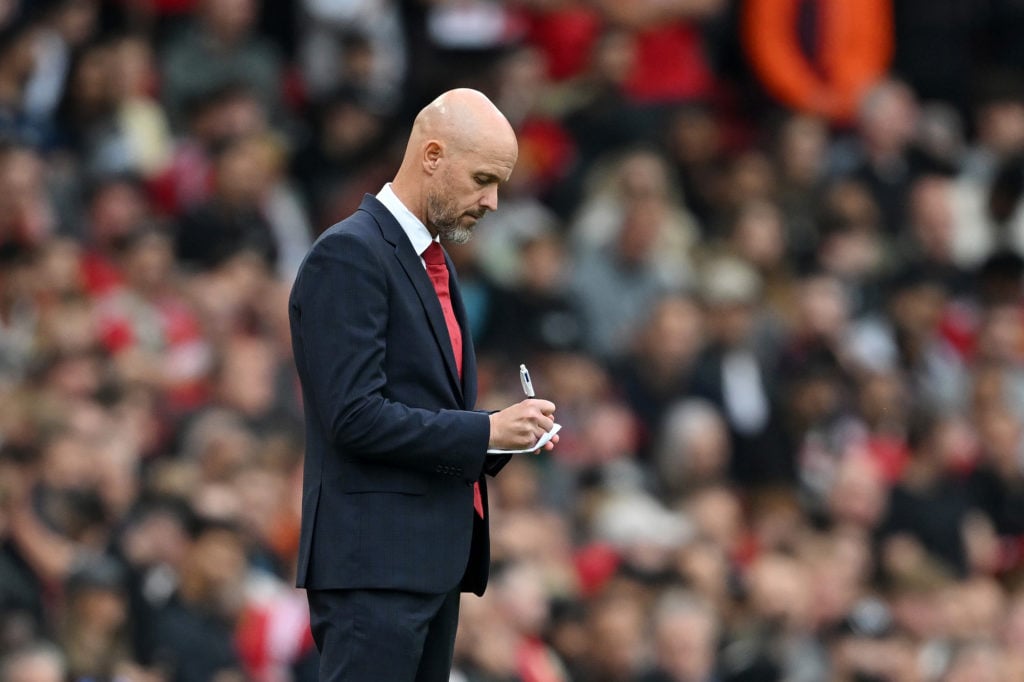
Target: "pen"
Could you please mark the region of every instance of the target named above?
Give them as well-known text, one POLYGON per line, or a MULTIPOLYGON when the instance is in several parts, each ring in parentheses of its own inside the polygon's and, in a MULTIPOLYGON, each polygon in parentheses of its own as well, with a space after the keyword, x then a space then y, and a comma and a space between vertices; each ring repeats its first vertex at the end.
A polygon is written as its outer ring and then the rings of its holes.
POLYGON ((535 394, 529 372, 525 365, 526 364, 520 364, 520 369, 519 367, 521 384, 524 392, 528 398, 534 398, 535 394))

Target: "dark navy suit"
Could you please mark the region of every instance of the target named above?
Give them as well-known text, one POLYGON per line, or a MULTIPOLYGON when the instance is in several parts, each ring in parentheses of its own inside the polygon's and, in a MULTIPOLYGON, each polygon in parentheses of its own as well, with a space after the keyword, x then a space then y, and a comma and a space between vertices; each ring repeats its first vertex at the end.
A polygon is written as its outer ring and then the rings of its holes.
MULTIPOLYGON (((289 300, 292 344, 305 404, 306 447, 297 584, 309 591, 314 630, 322 655, 321 676, 349 680, 365 679, 393 680, 434 678, 410 675, 401 660, 392 671, 381 658, 400 658, 402 643, 369 654, 371 660, 352 663, 351 658, 381 638, 396 638, 385 621, 434 609, 441 599, 456 606, 459 591, 484 592, 490 550, 487 523, 473 512, 473 483, 479 481, 486 510, 485 472, 494 475, 507 460, 486 456, 490 426, 487 414, 473 411, 476 395, 476 369, 473 347, 454 271, 448 259, 452 303, 463 334, 462 376, 460 380, 440 303, 418 254, 394 216, 375 198, 367 194, 357 212, 320 235, 301 266, 289 300), (358 645, 348 637, 331 643, 331 618, 353 618, 352 611, 374 614, 376 622, 355 622, 352 627, 366 635, 358 645)), ((436 642, 428 636, 424 656, 450 657, 450 641, 436 642)))

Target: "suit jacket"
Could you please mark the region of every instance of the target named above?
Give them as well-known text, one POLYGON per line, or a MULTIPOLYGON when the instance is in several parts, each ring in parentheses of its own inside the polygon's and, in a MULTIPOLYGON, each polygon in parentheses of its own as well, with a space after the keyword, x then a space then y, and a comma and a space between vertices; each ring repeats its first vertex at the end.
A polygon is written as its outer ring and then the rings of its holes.
POLYGON ((775 389, 780 383, 781 377, 762 357, 755 357, 768 404, 768 418, 763 427, 755 433, 740 433, 730 421, 726 404, 725 368, 729 350, 718 344, 712 344, 702 352, 695 363, 689 393, 694 396, 703 398, 714 404, 725 417, 729 427, 732 443, 732 456, 730 460, 730 477, 744 485, 791 484, 796 478, 792 442, 779 415, 777 395, 775 389))
POLYGON ((320 235, 303 261, 291 292, 289 312, 294 358, 302 387, 305 414, 306 446, 297 584, 308 589, 391 589, 440 594, 456 587, 482 595, 486 583, 489 558, 488 524, 474 513, 472 484, 479 481, 486 511, 485 472, 495 474, 508 459, 488 458, 489 422, 487 413, 473 411, 476 395, 476 368, 473 348, 454 270, 449 259, 451 299, 463 336, 462 377, 460 381, 441 306, 425 268, 400 225, 379 200, 367 194, 357 212, 320 235))

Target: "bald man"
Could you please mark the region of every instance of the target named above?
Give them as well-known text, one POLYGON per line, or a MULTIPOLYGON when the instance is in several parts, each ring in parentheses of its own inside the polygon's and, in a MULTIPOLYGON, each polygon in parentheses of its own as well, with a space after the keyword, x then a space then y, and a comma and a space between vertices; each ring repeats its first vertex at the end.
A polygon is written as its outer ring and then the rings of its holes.
POLYGON ((445 92, 416 117, 403 160, 395 176, 375 197, 367 195, 356 213, 327 230, 312 247, 298 273, 290 299, 290 319, 294 357, 303 391, 307 432, 297 584, 307 589, 314 638, 321 653, 320 679, 353 682, 448 682, 461 592, 483 593, 487 582, 489 547, 486 474, 496 475, 508 457, 487 454, 488 449, 527 449, 552 427, 555 405, 543 400, 527 400, 490 414, 474 410, 477 388, 473 347, 454 269, 440 243, 468 241, 479 218, 498 207, 498 187, 509 179, 519 152, 510 123, 482 93, 461 89, 445 92))

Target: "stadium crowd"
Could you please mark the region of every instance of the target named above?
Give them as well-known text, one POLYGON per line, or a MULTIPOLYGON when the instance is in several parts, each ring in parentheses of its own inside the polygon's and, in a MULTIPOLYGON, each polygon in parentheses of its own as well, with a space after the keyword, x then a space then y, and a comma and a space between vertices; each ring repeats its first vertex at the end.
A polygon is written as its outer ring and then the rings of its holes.
POLYGON ((1024 9, 1016 0, 71 0, 0 0, 0 681, 313 681, 317 667, 304 595, 293 587, 302 461, 301 403, 290 355, 286 303, 292 277, 312 239, 392 177, 412 114, 446 87, 473 86, 490 95, 517 129, 521 153, 512 180, 469 244, 452 248, 480 359, 482 408, 498 408, 520 399, 516 367, 528 364, 540 395, 557 403, 563 438, 554 453, 515 459, 491 485, 493 572, 487 594, 463 601, 452 682, 1014 682, 1024 678, 1024 9))

